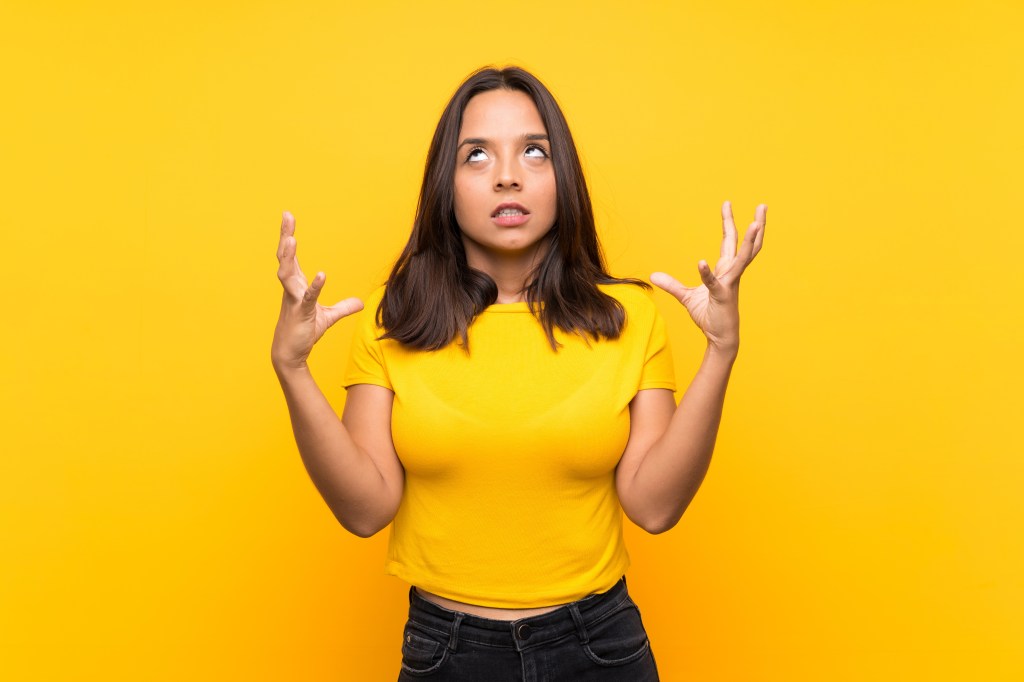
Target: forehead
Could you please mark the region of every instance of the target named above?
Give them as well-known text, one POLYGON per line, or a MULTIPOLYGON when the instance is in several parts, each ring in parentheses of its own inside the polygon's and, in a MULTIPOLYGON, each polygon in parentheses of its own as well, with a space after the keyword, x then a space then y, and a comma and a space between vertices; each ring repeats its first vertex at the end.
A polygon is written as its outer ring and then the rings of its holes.
POLYGON ((489 138, 508 137, 517 137, 527 134, 547 132, 539 113, 531 98, 525 92, 497 89, 478 94, 469 100, 463 114, 460 138, 468 136, 489 138))

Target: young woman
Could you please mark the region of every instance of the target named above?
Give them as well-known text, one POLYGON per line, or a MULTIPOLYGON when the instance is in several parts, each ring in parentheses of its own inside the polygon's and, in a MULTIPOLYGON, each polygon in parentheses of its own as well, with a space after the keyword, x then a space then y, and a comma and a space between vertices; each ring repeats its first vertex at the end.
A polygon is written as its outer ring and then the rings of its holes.
POLYGON ((677 523, 705 476, 716 439, 726 388, 739 345, 738 287, 741 274, 762 247, 767 207, 761 204, 739 247, 729 204, 723 204, 723 242, 715 271, 699 261, 702 286, 686 287, 662 272, 650 279, 679 300, 708 339, 704 360, 677 408, 674 374, 663 322, 640 281, 612 278, 602 262, 586 183, 568 126, 552 95, 534 76, 518 68, 478 70, 458 88, 442 115, 430 148, 412 235, 384 287, 372 294, 357 329, 346 378, 347 400, 341 421, 318 388, 305 363, 313 345, 331 325, 364 307, 357 298, 322 307, 323 272, 308 282, 297 265, 294 217, 284 213, 278 254, 284 297, 272 349, 273 363, 287 400, 297 444, 310 477, 344 528, 365 538, 391 525, 386 571, 410 583, 410 611, 403 635, 401 680, 658 680, 658 673, 639 611, 627 592, 624 573, 630 561, 622 540, 622 513, 650 533, 663 533, 677 523))

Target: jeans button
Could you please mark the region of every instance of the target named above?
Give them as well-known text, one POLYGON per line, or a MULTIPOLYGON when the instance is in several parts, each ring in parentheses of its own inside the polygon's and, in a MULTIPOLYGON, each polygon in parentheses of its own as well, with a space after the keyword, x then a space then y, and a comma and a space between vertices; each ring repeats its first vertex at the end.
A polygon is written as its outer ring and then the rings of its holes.
POLYGON ((529 625, 525 623, 520 623, 516 628, 516 634, 519 639, 524 640, 528 640, 531 634, 531 629, 529 625))

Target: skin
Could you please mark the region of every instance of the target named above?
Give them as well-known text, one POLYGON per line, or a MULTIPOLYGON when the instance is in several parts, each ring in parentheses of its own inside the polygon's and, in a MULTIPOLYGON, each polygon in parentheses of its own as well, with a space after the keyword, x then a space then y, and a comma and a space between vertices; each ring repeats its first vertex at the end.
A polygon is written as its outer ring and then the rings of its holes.
POLYGON ((651 274, 651 281, 677 299, 706 337, 707 344, 703 361, 677 407, 670 391, 662 389, 640 390, 630 403, 631 433, 616 472, 616 486, 624 511, 629 518, 649 532, 660 533, 674 527, 697 491, 709 467, 720 422, 728 380, 739 349, 739 322, 738 301, 740 277, 762 247, 766 223, 767 205, 760 204, 739 248, 730 201, 722 205, 723 234, 720 257, 713 272, 704 260, 697 262, 702 284, 688 288, 669 275, 659 272, 651 274))
POLYGON ((548 246, 546 237, 554 224, 557 206, 555 177, 545 127, 538 111, 529 96, 522 92, 500 89, 479 94, 471 99, 465 109, 459 137, 459 156, 454 178, 456 218, 462 232, 468 264, 490 275, 498 285, 498 304, 523 300, 522 290, 533 267, 543 258, 548 246), (520 204, 529 213, 524 224, 512 227, 497 225, 491 216, 499 205, 509 202, 520 204))
MULTIPOLYGON (((722 205, 722 247, 714 272, 703 259, 697 263, 702 284, 689 288, 666 273, 654 272, 650 280, 678 300, 708 339, 704 360, 677 407, 671 391, 655 388, 638 392, 630 404, 631 434, 616 471, 616 488, 626 515, 650 533, 664 532, 676 524, 697 491, 710 464, 729 376, 739 349, 738 293, 741 276, 762 247, 768 207, 761 204, 740 245, 729 201, 722 205)), ((399 508, 405 474, 392 442, 390 422, 394 393, 377 385, 350 386, 340 421, 309 373, 306 361, 315 343, 339 320, 362 309, 362 302, 352 297, 326 307, 318 302, 326 277, 321 271, 309 282, 296 261, 295 219, 287 212, 283 215, 278 253, 278 275, 284 289, 281 312, 270 354, 287 400, 297 444, 311 478, 342 525, 359 536, 369 537, 387 525, 399 508)), ((470 265, 492 276, 499 285, 499 304, 520 300, 533 267, 543 255, 555 213, 555 184, 550 162, 534 148, 549 149, 545 140, 528 140, 526 136, 546 133, 533 102, 523 93, 495 90, 475 96, 466 107, 460 139, 477 138, 486 142, 460 146, 455 178, 456 212, 470 265), (507 201, 517 201, 530 211, 530 220, 520 227, 497 227, 489 217, 498 204, 507 201)), ((499 609, 458 602, 420 591, 427 598, 448 608, 489 618, 512 620, 555 610, 557 606, 534 609, 499 609)))

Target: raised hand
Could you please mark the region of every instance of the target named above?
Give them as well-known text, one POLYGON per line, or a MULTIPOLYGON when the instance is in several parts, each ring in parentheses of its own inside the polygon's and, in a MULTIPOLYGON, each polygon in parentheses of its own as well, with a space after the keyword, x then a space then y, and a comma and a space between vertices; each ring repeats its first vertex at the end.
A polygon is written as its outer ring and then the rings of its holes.
POLYGON ((293 369, 304 365, 314 345, 332 325, 344 317, 359 311, 364 307, 358 298, 348 298, 330 306, 319 305, 318 298, 326 280, 324 272, 318 272, 312 282, 308 282, 301 270, 296 257, 295 220, 289 212, 284 212, 277 255, 279 262, 278 276, 284 289, 281 311, 275 331, 271 354, 275 369, 293 369))
POLYGON ((713 273, 705 260, 699 260, 698 268, 703 284, 696 287, 687 287, 666 273, 660 272, 652 273, 650 281, 672 295, 684 305, 693 320, 704 333, 710 345, 722 350, 737 352, 739 344, 739 323, 738 300, 740 276, 762 248, 766 220, 767 206, 763 204, 757 206, 754 221, 749 226, 737 253, 737 232, 734 224, 730 202, 726 201, 722 205, 723 236, 720 256, 713 273))

